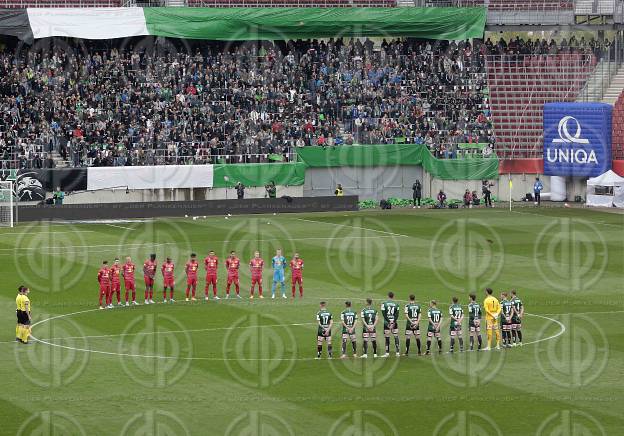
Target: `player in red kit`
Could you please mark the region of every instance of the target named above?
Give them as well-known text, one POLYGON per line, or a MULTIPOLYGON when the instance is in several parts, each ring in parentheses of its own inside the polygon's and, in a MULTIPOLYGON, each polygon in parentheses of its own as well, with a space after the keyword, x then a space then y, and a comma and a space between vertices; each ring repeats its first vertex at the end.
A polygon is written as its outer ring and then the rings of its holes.
POLYGON ((166 298, 167 292, 168 288, 170 292, 170 303, 175 303, 174 296, 174 270, 175 266, 171 259, 168 256, 163 264, 161 269, 164 281, 163 294, 163 303, 167 302, 166 298))
POLYGON ((105 299, 107 307, 113 307, 108 305, 108 301, 110 297, 111 289, 111 272, 106 259, 102 264, 97 277, 100 288, 99 299, 99 304, 101 310, 105 308, 102 306, 103 296, 105 299))
POLYGON ((264 262, 260 255, 260 251, 255 251, 254 256, 249 263, 251 275, 251 280, 250 299, 254 299, 254 293, 255 285, 258 284, 259 294, 259 298, 263 299, 263 292, 262 283, 264 262))
POLYGON ((137 306, 136 297, 135 272, 136 267, 134 263, 132 263, 131 257, 126 257, 126 261, 122 267, 122 273, 124 281, 125 293, 125 305, 129 307, 129 291, 132 291, 132 304, 137 306))
POLYGON ((196 254, 192 252, 190 259, 185 266, 185 270, 187 278, 186 297, 186 301, 189 301, 189 294, 192 288, 192 301, 195 301, 197 282, 197 274, 199 266, 196 258, 196 254))
POLYGON ((204 259, 204 263, 206 272, 205 299, 208 300, 209 286, 212 285, 214 299, 218 300, 219 298, 217 295, 217 277, 218 259, 214 251, 210 250, 208 256, 204 259))
POLYGON ((112 305, 113 294, 116 294, 117 300, 117 305, 122 306, 120 293, 121 281, 121 267, 119 262, 119 258, 115 258, 114 262, 110 269, 111 269, 111 293, 110 304, 112 305))
POLYGON ((156 254, 151 254, 149 259, 144 262, 143 268, 145 287, 145 304, 154 304, 153 297, 153 288, 157 265, 156 260, 156 254))
POLYGON ((226 299, 230 298, 229 297, 231 284, 234 283, 235 284, 236 294, 238 298, 242 298, 240 296, 239 271, 240 261, 233 250, 230 254, 226 260, 225 264, 227 271, 226 299))
POLYGON ((293 258, 290 263, 292 274, 291 278, 292 292, 292 298, 295 298, 295 294, 296 284, 298 284, 300 298, 304 297, 303 296, 303 281, 302 272, 304 265, 304 261, 300 258, 298 253, 295 253, 293 258))

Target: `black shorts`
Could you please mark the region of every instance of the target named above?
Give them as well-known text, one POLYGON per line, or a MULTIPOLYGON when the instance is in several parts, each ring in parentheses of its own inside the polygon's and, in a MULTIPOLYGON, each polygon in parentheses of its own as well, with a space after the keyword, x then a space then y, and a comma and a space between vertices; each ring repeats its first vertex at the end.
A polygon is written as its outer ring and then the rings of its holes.
POLYGON ((23 311, 20 311, 21 322, 20 320, 19 323, 25 325, 30 325, 30 319, 27 312, 23 311))
POLYGON ((22 313, 24 313, 20 310, 16 310, 17 323, 20 324, 22 324, 22 313))

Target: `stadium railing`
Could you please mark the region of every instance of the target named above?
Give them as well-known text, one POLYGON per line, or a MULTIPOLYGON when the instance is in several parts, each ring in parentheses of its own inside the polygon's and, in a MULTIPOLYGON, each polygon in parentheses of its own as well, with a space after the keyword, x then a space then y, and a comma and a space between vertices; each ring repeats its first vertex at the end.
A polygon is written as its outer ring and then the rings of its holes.
POLYGON ((0 8, 72 8, 105 7, 120 7, 125 5, 123 0, 0 0, 0 8))
POLYGON ((568 10, 572 10, 574 6, 574 0, 453 0, 453 6, 464 7, 486 6, 489 10, 502 11, 515 11, 536 10, 545 11, 568 10))
POLYGON ((188 7, 221 7, 225 8, 232 7, 320 7, 324 8, 329 7, 393 7, 397 6, 397 0, 187 0, 188 7))
POLYGON ((614 106, 612 121, 612 159, 617 160, 624 159, 624 91, 621 92, 614 106))
POLYGON ((593 54, 573 54, 534 55, 490 55, 486 57, 486 62, 490 92, 492 119, 496 140, 496 150, 499 157, 507 159, 522 158, 538 158, 542 156, 543 114, 543 103, 553 102, 574 101, 594 70, 597 60, 593 54))

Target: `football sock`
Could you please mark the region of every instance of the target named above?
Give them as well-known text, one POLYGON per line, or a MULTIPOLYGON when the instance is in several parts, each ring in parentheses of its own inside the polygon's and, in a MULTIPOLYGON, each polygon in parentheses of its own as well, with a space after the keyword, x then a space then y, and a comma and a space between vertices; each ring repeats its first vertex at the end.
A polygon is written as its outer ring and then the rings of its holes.
POLYGON ((295 296, 295 285, 293 284, 291 288, 292 295, 293 299, 295 296))
POLYGON ((474 336, 471 335, 469 338, 470 348, 470 350, 473 350, 474 346, 474 336))
POLYGON ((173 299, 174 297, 174 291, 172 288, 170 291, 170 299, 173 299))
POLYGON ((167 292, 165 288, 163 291, 163 299, 166 299, 167 295, 167 292))
POLYGON ((517 330, 518 342, 521 343, 522 343, 522 334, 521 330, 517 330))
POLYGON ((262 296, 263 292, 263 288, 261 284, 259 286, 259 295, 262 296))
POLYGON ((438 348, 441 352, 442 348, 442 340, 440 339, 438 339, 438 348))
POLYGON ((187 299, 188 297, 189 299, 190 293, 190 287, 191 286, 187 285, 185 293, 187 299))
POLYGON ((328 352, 328 356, 331 357, 332 357, 332 350, 333 348, 331 344, 328 344, 327 348, 328 352))
POLYGON ((236 294, 239 295, 240 291, 240 287, 238 283, 236 285, 235 283, 236 294))
POLYGON ((250 289, 250 295, 253 296, 254 294, 254 286, 252 285, 250 289))
POLYGON ((517 341, 517 330, 512 330, 512 335, 513 343, 516 343, 517 341))
POLYGON ((194 298, 196 295, 196 285, 192 285, 192 297, 194 298))
POLYGON ((343 356, 345 353, 346 355, 346 346, 347 342, 346 339, 342 341, 342 348, 341 348, 343 356))
POLYGON ((500 345, 501 339, 501 335, 500 330, 496 330, 496 337, 497 345, 500 345))
POLYGON ((272 294, 273 297, 275 295, 276 285, 278 284, 274 281, 272 284, 271 290, 272 294))
POLYGON ((489 348, 491 346, 492 338, 492 330, 490 329, 488 329, 486 333, 487 337, 487 347, 489 348))
POLYGON ((102 298, 103 296, 100 292, 99 301, 99 305, 102 306, 102 298))
POLYGON ((399 352, 400 350, 400 345, 399 338, 400 337, 396 336, 394 337, 395 347, 396 352, 399 352))
POLYGON ((482 337, 480 334, 477 336, 478 342, 478 349, 481 349, 482 347, 482 337))
POLYGON ((226 286, 226 294, 229 295, 230 293, 230 289, 231 285, 229 284, 227 285, 226 286))
POLYGON ((317 357, 320 357, 321 355, 322 349, 322 345, 317 345, 317 357))
POLYGON ((217 295, 217 291, 216 284, 213 284, 213 296, 216 296, 217 295))
POLYGON ((125 301, 128 302, 129 297, 129 293, 127 289, 125 292, 125 301))
POLYGON ((376 354, 377 354, 377 342, 375 339, 372 343, 373 349, 373 353, 376 354))
POLYGON ((153 298, 153 289, 150 289, 149 293, 149 297, 151 301, 153 298))
POLYGON ((417 338, 416 340, 418 352, 420 355, 421 351, 421 342, 420 338, 417 338))
POLYGON ((405 343, 406 354, 410 353, 409 352, 410 346, 410 339, 408 338, 406 338, 405 343))
POLYGON ((145 300, 147 300, 149 296, 149 292, 146 288, 144 295, 145 293, 145 300))
POLYGON ((450 351, 453 351, 454 349, 454 345, 455 341, 454 337, 451 337, 450 342, 450 351))
POLYGON ((463 350, 464 345, 463 338, 461 337, 459 338, 458 338, 460 349, 461 350, 463 350))
POLYGON ((303 286, 299 286, 299 291, 300 297, 302 297, 304 292, 303 286))
POLYGON ((357 354, 357 348, 356 341, 352 341, 351 343, 352 345, 353 353, 354 355, 357 354))
POLYGON ((29 334, 29 328, 27 327, 23 327, 22 332, 21 338, 24 343, 28 342, 29 334))
POLYGON ((133 290, 132 293, 132 300, 133 302, 136 301, 136 291, 133 290))
POLYGON ((428 339, 426 342, 426 349, 428 353, 430 350, 431 342, 432 341, 428 339))
POLYGON ((386 353, 389 353, 390 339, 389 337, 385 337, 385 349, 386 353))
POLYGON ((363 353, 365 356, 368 352, 368 341, 366 340, 364 340, 363 345, 363 353))

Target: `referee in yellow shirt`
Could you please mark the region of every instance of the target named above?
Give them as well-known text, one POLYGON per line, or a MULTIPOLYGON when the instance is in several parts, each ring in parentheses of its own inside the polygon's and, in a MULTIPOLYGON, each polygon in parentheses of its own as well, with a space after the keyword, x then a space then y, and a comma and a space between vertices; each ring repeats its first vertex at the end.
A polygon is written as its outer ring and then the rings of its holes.
POLYGON ((18 289, 18 293, 16 297, 16 315, 17 319, 16 332, 16 342, 21 342, 22 330, 23 326, 22 322, 23 318, 22 311, 22 303, 23 293, 22 293, 24 286, 20 285, 18 289))
POLYGON ((486 316, 487 347, 483 351, 491 350, 492 332, 495 331, 496 337, 496 350, 500 349, 501 336, 499 326, 499 317, 501 310, 501 305, 497 298, 493 296, 493 290, 490 288, 486 288, 486 297, 484 301, 484 308, 486 316))
POLYGON ((18 321, 19 325, 18 332, 18 336, 19 342, 26 344, 28 343, 28 339, 30 335, 31 313, 31 306, 29 297, 28 296, 29 290, 26 286, 21 286, 21 294, 16 298, 16 302, 18 307, 18 321))

